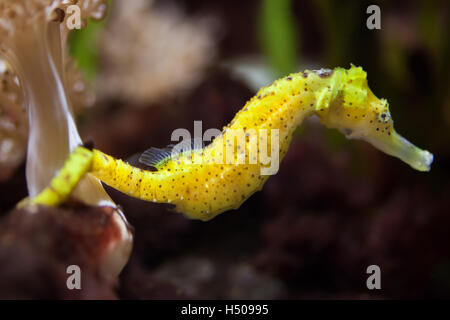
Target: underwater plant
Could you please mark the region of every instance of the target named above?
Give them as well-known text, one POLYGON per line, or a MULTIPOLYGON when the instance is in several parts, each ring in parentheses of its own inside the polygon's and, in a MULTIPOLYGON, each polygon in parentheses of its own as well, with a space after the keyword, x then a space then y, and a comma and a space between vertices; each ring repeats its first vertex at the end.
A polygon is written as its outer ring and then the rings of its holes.
POLYGON ((32 200, 33 203, 56 205, 59 199, 67 198, 77 178, 89 172, 107 184, 131 196, 148 201, 174 204, 175 210, 195 219, 208 220, 225 211, 237 208, 255 192, 260 190, 271 174, 275 174, 277 170, 269 172, 263 170, 269 163, 265 161, 253 161, 252 157, 261 159, 262 152, 271 150, 271 156, 281 160, 287 152, 294 131, 306 117, 316 115, 326 127, 340 130, 349 139, 360 139, 368 142, 378 149, 403 161, 418 171, 429 171, 433 158, 432 154, 413 145, 395 131, 387 101, 376 97, 368 87, 367 76, 363 69, 352 65, 348 70, 342 68, 314 70, 289 75, 260 90, 210 144, 204 147, 180 149, 180 145, 163 149, 151 148, 141 156, 141 162, 155 167, 157 171, 144 170, 115 159, 95 149, 91 151, 83 147, 76 149, 59 174, 53 180, 49 188, 32 200), (245 139, 234 145, 235 131, 245 132, 245 139), (270 139, 263 139, 256 134, 256 130, 271 131, 270 139), (232 149, 232 159, 227 159, 227 145, 232 149), (64 184, 64 177, 71 184, 64 184), (200 162, 192 161, 199 156, 200 162))
MULTIPOLYGON (((100 19, 104 16, 106 8, 105 0, 0 0, 0 55, 17 75, 19 85, 23 96, 27 114, 29 131, 26 167, 26 177, 29 196, 34 197, 47 187, 53 177, 63 165, 70 153, 82 143, 73 117, 71 104, 68 98, 68 77, 64 70, 68 62, 66 44, 68 32, 66 10, 72 5, 77 5, 80 12, 82 25, 86 25, 88 18, 100 19)), ((127 260, 131 248, 132 236, 123 217, 117 209, 114 220, 119 231, 118 241, 111 244, 109 261, 115 274, 120 272, 127 260)), ((100 182, 91 175, 85 175, 81 181, 77 181, 77 187, 73 192, 74 197, 83 203, 95 206, 105 205, 116 208, 114 203, 105 192, 100 182)))

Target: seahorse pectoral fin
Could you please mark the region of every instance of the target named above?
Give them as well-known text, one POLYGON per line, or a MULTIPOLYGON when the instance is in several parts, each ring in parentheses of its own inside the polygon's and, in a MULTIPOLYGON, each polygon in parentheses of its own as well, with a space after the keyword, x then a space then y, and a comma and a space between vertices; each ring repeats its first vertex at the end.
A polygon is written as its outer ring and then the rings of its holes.
POLYGON ((393 130, 391 134, 378 136, 367 137, 363 138, 375 147, 385 153, 398 158, 408 164, 413 168, 419 171, 430 171, 433 160, 433 154, 425 150, 423 150, 417 147, 393 130))

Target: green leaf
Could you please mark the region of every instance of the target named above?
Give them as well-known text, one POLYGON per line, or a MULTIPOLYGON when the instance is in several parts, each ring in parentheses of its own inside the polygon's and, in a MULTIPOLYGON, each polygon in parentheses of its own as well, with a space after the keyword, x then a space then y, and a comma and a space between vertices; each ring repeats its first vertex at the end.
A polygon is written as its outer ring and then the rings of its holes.
POLYGON ((291 8, 291 0, 263 0, 260 15, 260 41, 265 54, 270 64, 279 74, 279 76, 285 75, 294 71, 299 62, 297 38, 298 40, 298 29, 295 23, 291 8))
MULTIPOLYGON (((91 19, 88 20, 88 25, 84 28, 80 30, 76 30, 72 31, 69 37, 69 51, 71 55, 76 61, 78 67, 84 71, 87 81, 92 84, 94 82, 99 69, 99 40, 101 32, 106 25, 109 15, 99 22, 91 19)), ((108 1, 108 6, 111 6, 112 1, 108 1)))

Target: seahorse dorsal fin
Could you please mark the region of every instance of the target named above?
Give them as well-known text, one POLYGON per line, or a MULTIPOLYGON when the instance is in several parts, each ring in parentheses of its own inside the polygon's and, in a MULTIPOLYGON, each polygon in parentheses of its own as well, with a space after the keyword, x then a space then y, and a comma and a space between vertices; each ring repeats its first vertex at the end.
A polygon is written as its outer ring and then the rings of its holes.
POLYGON ((152 147, 142 153, 142 154, 139 158, 139 162, 145 165, 150 166, 157 168, 163 163, 169 159, 179 154, 203 148, 204 145, 201 139, 191 139, 187 140, 183 140, 177 144, 171 144, 164 148, 158 148, 152 147))
POLYGON ((152 147, 143 152, 139 158, 139 162, 145 165, 155 167, 157 168, 161 163, 171 157, 171 148, 164 148, 162 149, 158 148, 152 147))

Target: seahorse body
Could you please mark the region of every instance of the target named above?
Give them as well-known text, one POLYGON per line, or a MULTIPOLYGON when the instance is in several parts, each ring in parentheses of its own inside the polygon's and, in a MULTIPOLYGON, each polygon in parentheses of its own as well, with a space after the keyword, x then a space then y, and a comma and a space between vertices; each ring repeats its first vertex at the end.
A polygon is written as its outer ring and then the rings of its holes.
MULTIPOLYGON (((272 158, 281 161, 288 149, 295 129, 301 124, 305 117, 315 114, 327 127, 339 129, 349 138, 364 139, 386 153, 398 157, 419 171, 428 171, 433 158, 431 154, 414 146, 395 132, 386 100, 377 98, 370 90, 367 83, 366 74, 361 68, 353 66, 349 69, 337 68, 333 70, 324 69, 292 74, 276 81, 272 85, 262 88, 236 115, 232 121, 212 143, 203 148, 166 157, 155 164, 157 171, 150 171, 139 169, 96 150, 92 151, 92 162, 90 172, 105 183, 131 196, 153 202, 175 204, 175 210, 195 219, 208 220, 225 211, 237 208, 255 192, 261 189, 269 176, 266 172, 271 165, 261 161, 263 155, 270 154, 272 158), (227 157, 227 146, 232 153, 232 157, 227 157), (267 132, 267 139, 262 138, 264 132, 267 132), (235 139, 236 134, 244 139, 235 139)), ((269 174, 277 173, 273 170, 269 174)))
POLYGON ((131 196, 150 201, 176 204, 176 210, 196 219, 208 220, 220 213, 232 209, 236 209, 255 192, 261 189, 269 176, 261 174, 262 165, 259 160, 259 151, 256 155, 256 164, 250 164, 250 148, 258 139, 257 134, 246 137, 245 146, 235 144, 235 160, 238 155, 237 149, 245 148, 245 163, 239 164, 226 164, 226 136, 232 130, 241 130, 246 131, 268 129, 267 149, 271 148, 270 129, 279 129, 280 153, 280 160, 284 157, 290 143, 293 132, 305 117, 313 113, 316 102, 316 92, 318 87, 324 87, 330 81, 313 73, 295 74, 277 81, 271 86, 263 88, 238 112, 233 120, 213 142, 202 150, 196 150, 191 154, 180 155, 168 161, 154 172, 140 170, 95 150, 92 173, 98 178, 107 184, 124 192, 131 196), (202 153, 203 164, 189 163, 191 159, 202 153), (216 156, 222 157, 222 163, 217 163, 216 156))
MULTIPOLYGON (((382 137, 397 139, 386 101, 377 99, 368 88, 365 73, 361 68, 353 67, 348 70, 338 68, 331 70, 308 71, 289 75, 260 90, 236 115, 232 121, 214 141, 203 149, 176 156, 162 163, 155 172, 142 170, 95 150, 91 172, 98 178, 109 185, 131 196, 150 201, 175 204, 177 210, 194 219, 208 220, 222 212, 237 208, 255 192, 261 189, 269 176, 261 174, 261 170, 268 167, 259 161, 262 144, 258 144, 258 135, 246 135, 244 144, 234 143, 228 133, 241 130, 245 133, 268 129, 267 148, 271 149, 271 129, 279 129, 279 161, 285 156, 292 138, 292 134, 305 117, 315 114, 329 127, 341 129, 349 138, 362 138, 370 141, 375 135, 377 142, 382 137), (226 163, 225 148, 230 142, 234 147, 235 156, 232 164, 226 163), (191 159, 202 155, 202 164, 192 163, 191 159), (257 143, 256 164, 250 157, 257 143), (246 155, 244 164, 237 164, 237 157, 246 155)), ((426 169, 427 163, 415 169, 426 169)), ((423 152, 415 147, 411 152, 423 152)))
MULTIPOLYGON (((43 204, 49 206, 55 206, 66 201, 66 200, 83 176, 90 170, 93 156, 91 151, 83 147, 79 147, 72 152, 62 168, 55 177, 51 180, 50 185, 30 201, 31 204, 43 204)), ((24 205, 27 201, 26 201, 18 206, 24 205)))

